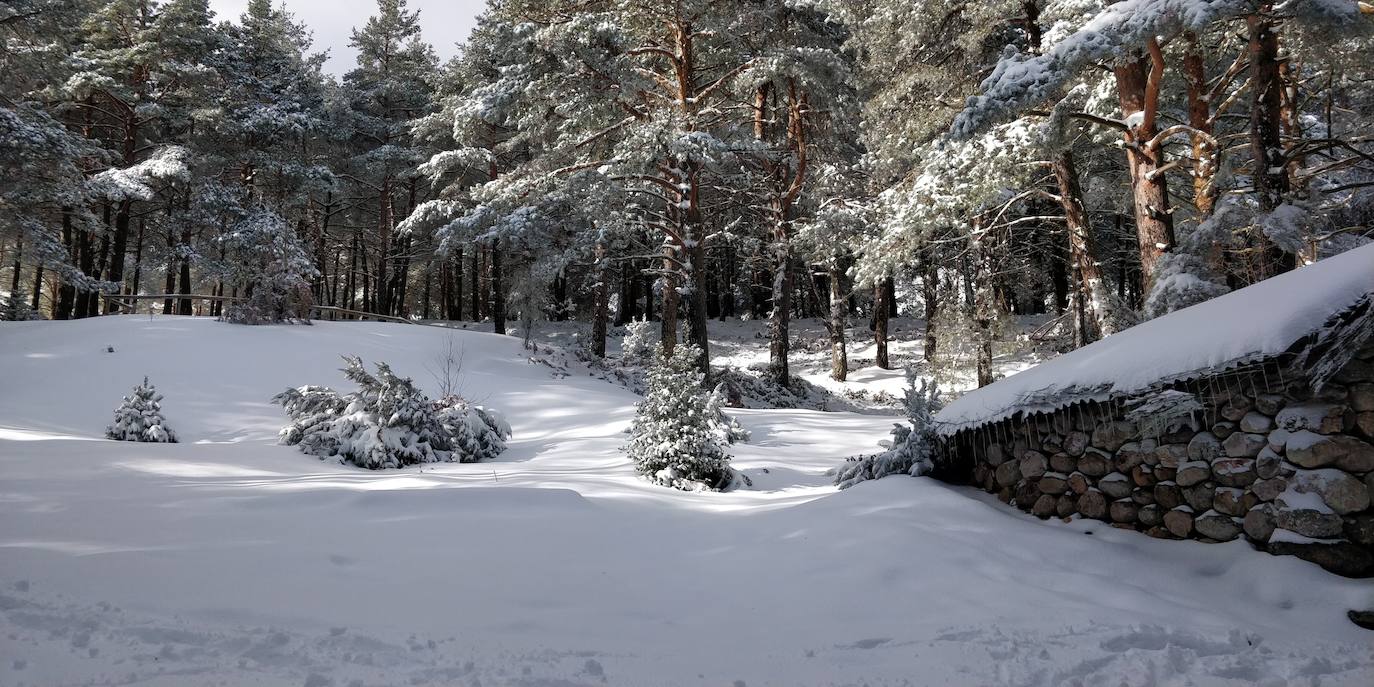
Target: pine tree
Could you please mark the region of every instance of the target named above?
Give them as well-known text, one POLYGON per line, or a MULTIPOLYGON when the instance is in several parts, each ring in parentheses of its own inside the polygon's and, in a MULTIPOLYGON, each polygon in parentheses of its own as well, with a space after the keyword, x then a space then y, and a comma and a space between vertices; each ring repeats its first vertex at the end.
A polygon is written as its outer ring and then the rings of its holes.
POLYGON ((943 406, 938 389, 934 384, 918 378, 916 368, 908 367, 906 373, 908 387, 905 393, 905 405, 907 424, 896 424, 891 432, 892 439, 886 445, 888 449, 880 454, 851 458, 837 471, 835 483, 843 489, 865 481, 896 474, 925 475, 935 469, 934 449, 937 443, 934 431, 934 417, 943 406))
POLYGON ((143 383, 135 387, 131 396, 125 396, 121 405, 116 409, 114 422, 106 429, 106 438, 123 441, 163 443, 176 443, 177 439, 175 434, 167 425, 161 411, 161 402, 163 398, 145 376, 143 383))
POLYGON ((375 229, 376 254, 371 277, 371 311, 395 316, 402 313, 410 250, 407 236, 396 234, 396 227, 418 206, 423 189, 414 170, 421 160, 421 152, 412 145, 410 122, 429 113, 432 106, 432 80, 438 63, 432 47, 420 38, 419 11, 409 11, 404 0, 378 0, 378 12, 352 33, 350 44, 358 50, 357 67, 344 76, 343 94, 348 103, 354 154, 349 163, 349 176, 358 195, 372 197, 366 208, 375 229))
POLYGON ((279 215, 261 206, 242 219, 222 238, 229 260, 231 281, 243 289, 245 301, 232 305, 226 312, 224 320, 244 324, 263 324, 308 321, 311 302, 310 281, 317 273, 308 254, 294 231, 279 215))
POLYGON ((670 356, 658 360, 649 371, 645 398, 637 407, 637 413, 630 430, 631 437, 626 450, 640 474, 656 484, 690 491, 723 490, 732 484, 734 473, 729 464, 730 456, 725 452, 715 428, 715 421, 708 393, 701 388, 703 375, 696 367, 698 352, 692 344, 679 344, 670 356))
POLYGON ((345 375, 359 387, 357 391, 342 395, 327 387, 309 386, 286 390, 271 400, 282 406, 293 420, 278 435, 282 444, 297 445, 302 452, 324 459, 331 458, 367 469, 398 468, 416 464, 439 462, 473 462, 494 457, 503 451, 511 430, 500 414, 452 395, 433 402, 407 378, 397 376, 386 363, 377 363, 375 375, 366 371, 360 358, 346 357, 345 375))
POLYGON ((26 321, 40 319, 40 314, 32 308, 28 295, 21 289, 6 294, 0 298, 0 321, 26 321))

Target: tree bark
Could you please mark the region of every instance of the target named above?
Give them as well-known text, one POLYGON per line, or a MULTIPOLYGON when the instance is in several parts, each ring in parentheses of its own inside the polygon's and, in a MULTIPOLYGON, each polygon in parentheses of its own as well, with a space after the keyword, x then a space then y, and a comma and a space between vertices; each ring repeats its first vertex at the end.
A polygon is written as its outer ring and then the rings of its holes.
POLYGON ((1187 85, 1187 105, 1189 126, 1197 132, 1192 135, 1192 151, 1194 159, 1193 181, 1194 201, 1200 222, 1212 215, 1218 195, 1215 178, 1219 166, 1218 153, 1210 138, 1213 131, 1212 116, 1206 77, 1204 57, 1196 35, 1190 32, 1186 35, 1188 47, 1183 64, 1185 80, 1187 85))
MULTIPOLYGON (((1271 212, 1282 204, 1290 190, 1282 138, 1283 104, 1283 87, 1279 57, 1279 40, 1275 25, 1268 15, 1273 11, 1272 4, 1260 6, 1258 13, 1247 17, 1249 43, 1251 88, 1250 129, 1250 145, 1255 167, 1252 178, 1261 214, 1271 212)), ((1256 281, 1292 269, 1295 265, 1294 256, 1283 251, 1268 236, 1259 236, 1254 277, 1256 281)))
POLYGON ((40 309, 40 304, 42 292, 44 272, 44 263, 41 261, 36 264, 35 269, 30 307, 37 313, 40 309))
POLYGON ((504 284, 502 269, 502 255, 498 239, 492 239, 490 250, 492 297, 491 309, 494 332, 500 334, 506 334, 506 314, 504 284))
POLYGON ((844 278, 846 272, 837 261, 832 261, 829 270, 829 335, 831 346, 831 377, 837 381, 846 381, 848 365, 846 343, 847 315, 847 291, 844 278))
POLYGON ((930 365, 935 365, 939 358, 938 336, 939 318, 939 276, 938 265, 933 256, 926 255, 922 262, 923 271, 922 276, 922 296, 924 303, 924 339, 923 358, 930 365))
MULTIPOLYGON (((774 245, 770 247, 773 252, 773 296, 768 327, 770 346, 770 355, 767 377, 780 386, 787 387, 790 379, 789 362, 790 343, 789 330, 793 291, 793 275, 790 246, 786 238, 780 239, 774 236, 774 245)), ((775 233, 785 235, 786 229, 775 229, 775 233)))
POLYGON ((21 234, 16 240, 16 247, 14 252, 12 281, 10 289, 11 295, 19 293, 21 281, 21 275, 23 247, 23 238, 21 234))
POLYGON ((146 221, 140 217, 138 232, 135 245, 134 266, 134 271, 131 285, 127 292, 131 295, 137 295, 140 289, 142 266, 142 258, 146 229, 146 221))
POLYGON ((874 286, 874 336, 876 352, 875 365, 881 369, 891 369, 888 348, 889 304, 890 292, 889 283, 892 277, 885 277, 874 286))
POLYGON ((1090 227, 1082 197, 1081 187, 1072 155, 1065 151, 1054 158, 1053 168, 1060 194, 1060 203, 1065 214, 1068 239, 1069 261, 1078 277, 1074 297, 1081 307, 1075 307, 1075 313, 1089 318, 1078 323, 1076 330, 1082 332, 1080 345, 1089 343, 1114 332, 1109 304, 1109 297, 1096 256, 1095 237, 1090 227))
MULTIPOLYGON (((60 320, 70 319, 75 303, 75 289, 70 279, 63 279, 59 288, 57 301, 53 315, 53 319, 60 320)), ((72 212, 70 207, 63 207, 62 212, 62 240, 67 249, 72 263, 78 262, 77 252, 77 245, 72 224, 72 212)))
POLYGON ((974 261, 975 270, 973 275, 974 297, 974 323, 976 335, 976 365, 977 383, 980 388, 993 383, 993 322, 995 314, 995 305, 992 288, 990 251, 987 243, 988 239, 979 221, 975 221, 970 234, 970 252, 974 261))
POLYGON ((594 287, 595 299, 592 332, 591 353, 598 358, 604 358, 606 354, 610 286, 609 282, 612 275, 608 267, 607 252, 605 243, 599 240, 595 247, 597 263, 596 268, 597 282, 594 287))
POLYGON ((1155 120, 1164 65, 1162 51, 1157 42, 1150 39, 1150 57, 1141 56, 1127 61, 1114 69, 1121 111, 1129 126, 1125 137, 1141 266, 1141 293, 1149 293, 1159 258, 1173 247, 1175 241, 1165 174, 1157 172, 1163 163, 1161 146, 1151 144, 1156 132, 1155 120))
POLYGON ((479 322, 483 319, 485 312, 484 288, 488 281, 482 279, 481 264, 481 256, 483 249, 480 243, 475 243, 472 250, 471 271, 472 290, 471 295, 471 314, 473 321, 479 322))

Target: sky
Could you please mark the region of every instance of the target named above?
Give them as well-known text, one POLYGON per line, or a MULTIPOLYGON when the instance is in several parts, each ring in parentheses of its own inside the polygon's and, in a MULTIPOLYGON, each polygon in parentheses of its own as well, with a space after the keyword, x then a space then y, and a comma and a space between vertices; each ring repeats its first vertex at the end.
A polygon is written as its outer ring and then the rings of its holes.
MULTIPOLYGON (((351 29, 364 23, 375 12, 376 0, 284 0, 287 9, 314 33, 314 50, 328 50, 329 58, 324 68, 332 74, 341 75, 353 68, 355 52, 348 44, 351 29)), ((433 45, 442 61, 455 54, 457 43, 464 41, 475 23, 476 16, 485 6, 485 0, 407 0, 409 9, 419 9, 424 39, 433 45)), ((210 0, 210 5, 218 19, 237 20, 249 0, 210 0)))

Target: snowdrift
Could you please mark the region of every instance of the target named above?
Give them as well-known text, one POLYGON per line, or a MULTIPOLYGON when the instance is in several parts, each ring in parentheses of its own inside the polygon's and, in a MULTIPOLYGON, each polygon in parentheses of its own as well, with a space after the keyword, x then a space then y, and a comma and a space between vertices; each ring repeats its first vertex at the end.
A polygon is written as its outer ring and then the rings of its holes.
POLYGON ((1336 578, 1306 563, 1250 552, 1246 546, 1159 542, 1091 522, 1041 523, 974 493, 921 478, 890 478, 837 493, 825 471, 884 437, 891 418, 795 410, 742 411, 753 441, 731 448, 756 487, 724 494, 683 493, 638 480, 621 450, 637 396, 578 372, 557 380, 510 337, 394 324, 320 323, 314 326, 240 327, 193 318, 125 316, 78 322, 0 323, 0 684, 300 685, 577 685, 1142 684, 1242 685, 1271 680, 1368 686, 1374 667, 1370 636, 1344 619, 1345 609, 1374 606, 1369 584, 1336 578), (285 417, 268 399, 289 384, 342 384, 341 353, 387 361, 435 394, 425 367, 452 337, 463 351, 463 394, 504 411, 515 430, 509 449, 493 462, 428 465, 378 473, 320 461, 274 442, 285 417), (137 444, 99 439, 121 395, 146 373, 165 396, 163 408, 183 444, 137 444))

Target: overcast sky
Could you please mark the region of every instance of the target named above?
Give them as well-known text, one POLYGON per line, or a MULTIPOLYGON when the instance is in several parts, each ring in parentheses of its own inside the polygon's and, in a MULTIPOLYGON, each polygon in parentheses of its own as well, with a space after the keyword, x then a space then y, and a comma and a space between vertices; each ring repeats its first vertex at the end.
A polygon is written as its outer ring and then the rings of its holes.
MULTIPOLYGON (((351 29, 364 23, 376 10, 376 0, 285 0, 286 8, 313 32, 315 50, 328 50, 329 55, 326 70, 338 76, 346 72, 354 65, 355 52, 348 44, 351 29)), ((419 9, 424 39, 433 45, 442 61, 455 54, 456 44, 465 40, 474 24, 476 15, 485 7, 485 0, 408 0, 408 8, 419 9)), ((247 4, 247 0, 209 0, 218 19, 236 20, 247 4)), ((275 5, 283 0, 274 0, 275 5)))

